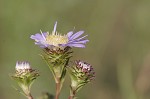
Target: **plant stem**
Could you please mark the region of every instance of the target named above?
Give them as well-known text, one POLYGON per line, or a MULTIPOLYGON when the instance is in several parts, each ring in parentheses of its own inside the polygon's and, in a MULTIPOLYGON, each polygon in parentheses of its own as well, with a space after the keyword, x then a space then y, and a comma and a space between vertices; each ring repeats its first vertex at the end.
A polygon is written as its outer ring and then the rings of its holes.
POLYGON ((61 83, 59 82, 57 83, 56 84, 56 94, 55 99, 59 99, 60 92, 61 88, 61 83))
POLYGON ((32 95, 31 94, 30 92, 27 97, 29 99, 33 99, 32 95))
POLYGON ((71 90, 70 91, 70 97, 69 95, 68 99, 73 99, 75 95, 75 91, 71 90))
POLYGON ((69 98, 67 99, 73 99, 75 97, 73 96, 69 96, 69 98))

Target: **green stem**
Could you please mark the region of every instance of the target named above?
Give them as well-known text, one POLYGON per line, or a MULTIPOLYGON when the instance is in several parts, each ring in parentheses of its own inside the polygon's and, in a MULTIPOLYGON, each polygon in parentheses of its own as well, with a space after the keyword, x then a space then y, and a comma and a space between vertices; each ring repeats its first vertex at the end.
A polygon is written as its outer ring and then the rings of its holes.
POLYGON ((24 93, 24 94, 27 98, 28 99, 33 99, 33 96, 31 95, 30 88, 31 84, 30 86, 22 85, 20 85, 20 86, 22 89, 24 93))

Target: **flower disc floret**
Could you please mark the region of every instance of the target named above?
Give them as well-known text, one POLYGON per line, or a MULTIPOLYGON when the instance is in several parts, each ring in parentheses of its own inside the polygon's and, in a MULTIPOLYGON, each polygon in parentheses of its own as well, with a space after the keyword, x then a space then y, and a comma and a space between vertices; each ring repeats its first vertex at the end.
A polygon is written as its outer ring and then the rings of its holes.
MULTIPOLYGON (((89 64, 83 61, 77 60, 79 61, 75 61, 76 68, 76 72, 77 70, 78 74, 81 73, 81 75, 84 75, 84 77, 90 80, 94 79, 92 78, 95 77, 95 73, 92 66, 89 64)), ((79 78, 80 78, 80 77, 79 76, 79 78)))
POLYGON ((56 33, 56 34, 47 35, 46 38, 46 43, 50 45, 52 45, 57 47, 61 46, 58 44, 67 44, 68 42, 68 37, 65 35, 62 36, 62 35, 56 33))

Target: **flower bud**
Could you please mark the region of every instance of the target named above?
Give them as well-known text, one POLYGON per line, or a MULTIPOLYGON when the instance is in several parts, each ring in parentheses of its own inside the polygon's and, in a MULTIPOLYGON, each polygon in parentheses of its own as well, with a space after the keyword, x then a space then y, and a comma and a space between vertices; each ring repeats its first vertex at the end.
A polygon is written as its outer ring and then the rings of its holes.
POLYGON ((95 73, 92 66, 89 64, 83 61, 77 60, 79 61, 75 61, 73 65, 74 66, 68 66, 68 70, 71 78, 71 90, 72 94, 74 94, 81 88, 86 84, 92 80, 95 76, 95 73))
POLYGON ((16 71, 14 75, 12 77, 19 85, 25 94, 26 95, 28 96, 30 93, 30 88, 33 82, 39 75, 37 71, 32 69, 33 68, 31 68, 29 63, 25 61, 21 61, 16 63, 16 68, 15 66, 16 71))

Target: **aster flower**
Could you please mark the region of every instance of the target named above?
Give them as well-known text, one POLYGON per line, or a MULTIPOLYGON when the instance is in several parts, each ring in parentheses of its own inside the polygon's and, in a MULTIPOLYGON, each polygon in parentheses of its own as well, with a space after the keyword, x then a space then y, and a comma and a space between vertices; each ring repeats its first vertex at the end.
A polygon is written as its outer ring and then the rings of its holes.
POLYGON ((39 75, 37 71, 32 69, 29 63, 29 62, 24 61, 20 62, 22 61, 18 62, 17 61, 16 65, 15 69, 16 67, 16 72, 15 73, 12 77, 18 84, 23 91, 24 95, 29 99, 33 99, 33 97, 31 95, 30 91, 31 85, 32 85, 34 81, 39 75))
POLYGON ((70 95, 69 99, 73 99, 73 98, 78 91, 86 84, 90 82, 95 76, 95 73, 92 66, 89 64, 83 61, 77 60, 79 61, 75 61, 73 66, 68 66, 68 70, 71 78, 70 93, 70 95))
POLYGON ((57 21, 54 26, 54 28, 51 34, 48 32, 44 32, 38 33, 34 35, 30 35, 32 36, 30 38, 34 40, 35 40, 35 44, 40 46, 42 48, 64 48, 68 46, 69 47, 77 47, 84 48, 86 43, 89 41, 90 40, 88 40, 84 38, 88 36, 86 35, 82 37, 79 37, 85 32, 83 31, 79 31, 75 33, 73 33, 73 31, 68 32, 67 35, 62 35, 58 33, 57 33, 56 29, 57 25, 57 21))

